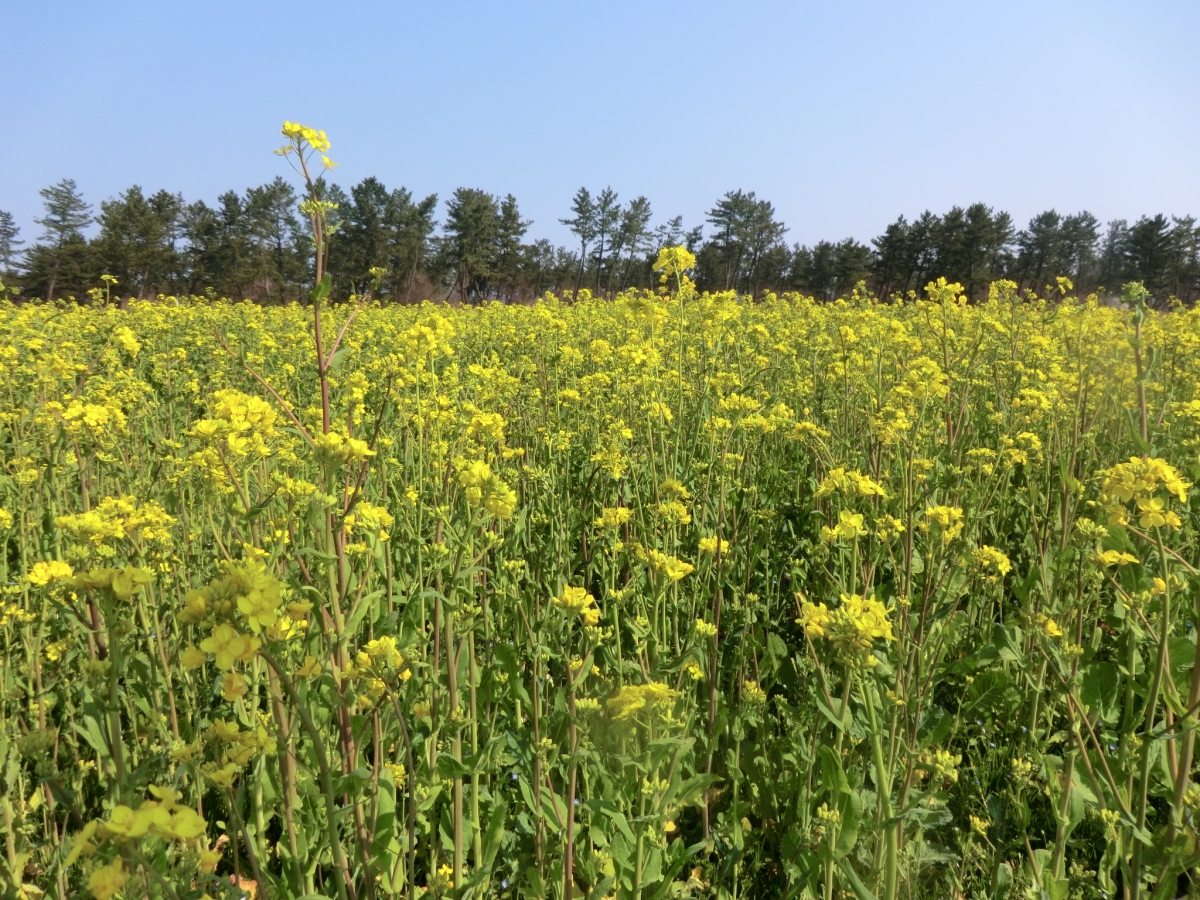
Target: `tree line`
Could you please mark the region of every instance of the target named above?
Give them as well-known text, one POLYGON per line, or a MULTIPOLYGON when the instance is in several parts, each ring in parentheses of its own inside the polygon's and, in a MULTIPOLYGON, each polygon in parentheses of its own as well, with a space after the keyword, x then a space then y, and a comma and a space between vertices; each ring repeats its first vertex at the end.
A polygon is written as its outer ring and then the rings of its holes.
MULTIPOLYGON (((728 192, 713 205, 702 224, 688 229, 679 215, 656 225, 650 201, 642 195, 622 203, 615 190, 578 189, 562 222, 575 238, 572 247, 527 238, 529 226, 512 194, 501 197, 475 188, 459 188, 446 200, 441 222, 437 195, 418 198, 404 187, 390 189, 372 176, 346 190, 335 184, 322 184, 325 198, 338 204, 339 228, 330 245, 335 297, 364 292, 377 268, 387 270, 379 295, 401 303, 425 299, 522 301, 545 293, 587 290, 604 295, 657 283, 651 266, 660 247, 684 243, 697 257, 695 277, 700 288, 758 295, 764 291, 797 291, 832 301, 862 281, 879 296, 909 295, 940 275, 963 284, 971 298, 983 298, 991 281, 1004 278, 1038 292, 1065 275, 1080 292, 1111 290, 1130 280, 1142 281, 1160 303, 1173 296, 1192 304, 1200 297, 1200 226, 1195 218, 1157 215, 1102 223, 1090 213, 1043 212, 1019 229, 1008 214, 981 203, 894 221, 867 245, 851 238, 808 245, 788 244, 786 227, 770 202, 742 189, 728 192)), ((106 274, 116 277, 121 295, 195 294, 280 302, 303 298, 309 287, 311 244, 298 214, 298 197, 288 181, 280 177, 265 185, 221 194, 213 205, 161 190, 148 195, 137 185, 93 208, 71 178, 43 189, 42 234, 27 248, 12 215, 0 210, 0 275, 27 297, 54 298, 82 297, 106 274)))

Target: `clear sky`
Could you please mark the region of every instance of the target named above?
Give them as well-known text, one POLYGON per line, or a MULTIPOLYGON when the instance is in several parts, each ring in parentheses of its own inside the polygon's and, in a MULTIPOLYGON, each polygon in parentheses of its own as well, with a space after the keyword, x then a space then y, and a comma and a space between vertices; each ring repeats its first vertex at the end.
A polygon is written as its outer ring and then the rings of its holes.
POLYGON ((228 188, 244 189, 288 170, 272 153, 284 117, 327 130, 343 187, 373 173, 386 184, 446 198, 459 185, 516 195, 533 237, 569 238, 561 224, 576 188, 612 186, 624 201, 642 193, 652 201, 656 222, 680 213, 690 228, 727 189, 749 189, 774 203, 793 241, 873 237, 896 217, 982 201, 1011 212, 1020 226, 1042 209, 1089 210, 1104 220, 1156 213, 1200 215, 1200 4, 1193 0, 870 0, 687 2, 563 0, 559 2, 224 0, 10 0, 0 4, 3 68, 0 110, 5 129, 0 207, 16 214, 26 240, 36 237, 41 186, 72 176, 95 205, 135 183, 209 201, 228 188))

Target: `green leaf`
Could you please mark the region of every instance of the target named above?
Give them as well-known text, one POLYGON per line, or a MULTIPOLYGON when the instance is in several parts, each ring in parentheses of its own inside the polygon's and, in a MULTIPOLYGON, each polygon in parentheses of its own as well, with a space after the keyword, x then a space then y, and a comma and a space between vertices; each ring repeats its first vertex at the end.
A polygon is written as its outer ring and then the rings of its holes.
POLYGON ((321 279, 310 292, 310 299, 313 304, 318 304, 330 295, 331 287, 331 274, 326 272, 321 279))
POLYGON ((997 623, 993 626, 992 639, 993 643, 996 648, 998 657, 1002 660, 1024 664, 1024 657, 1022 651, 1023 636, 1020 628, 1016 626, 1008 626, 997 623))
POLYGON ((646 887, 657 883, 662 877, 662 852, 657 848, 651 848, 646 856, 642 874, 641 887, 646 887))
POLYGON ((486 868, 491 866, 500 847, 505 833, 504 826, 508 809, 507 803, 501 800, 496 803, 491 813, 483 839, 483 864, 486 868))
POLYGON ((1177 635, 1169 638, 1170 663, 1177 683, 1181 683, 1190 677, 1196 658, 1196 647, 1194 637, 1190 638, 1184 635, 1177 635))
POLYGON ((849 785, 838 756, 831 747, 823 745, 817 749, 821 767, 822 787, 836 795, 850 792, 849 785))
POLYGON ((358 767, 348 774, 340 777, 335 782, 335 794, 340 795, 345 794, 354 795, 364 786, 372 781, 372 771, 363 767, 358 767))
POLYGON ((995 874, 994 895, 995 900, 1007 900, 1012 888, 1013 882, 1013 875, 1011 867, 1008 863, 1002 862, 997 869, 995 874))
POLYGON ((839 869, 847 882, 848 882, 856 900, 877 900, 874 894, 869 890, 849 863, 842 863, 839 869))
POLYGON ((530 900, 543 900, 547 894, 546 886, 535 867, 529 866, 526 870, 526 888, 521 894, 521 896, 530 898, 530 900))
POLYGON ((437 758, 436 769, 439 778, 446 779, 469 778, 473 772, 469 766, 447 753, 440 753, 437 758))
POLYGON ((585 805, 605 815, 614 825, 630 844, 636 843, 636 839, 625 815, 614 805, 604 801, 595 800, 587 801, 585 805))
POLYGON ((383 590, 379 589, 362 596, 352 610, 350 616, 347 620, 345 630, 348 635, 356 632, 359 625, 365 617, 368 611, 372 609, 375 600, 383 596, 383 590))
POLYGON ((842 820, 833 849, 833 858, 838 861, 849 854, 855 846, 862 817, 862 803, 857 793, 853 791, 848 791, 842 794, 837 805, 842 820))
POLYGON ((912 551, 911 562, 911 572, 915 575, 923 573, 925 568, 924 560, 920 552, 915 549, 912 551))
POLYGON ((1043 871, 1043 888, 1049 900, 1067 900, 1070 896, 1070 883, 1068 879, 1056 879, 1048 869, 1043 871))
POLYGON ((698 804, 701 796, 707 789, 721 780, 720 776, 713 774, 706 774, 702 773, 694 776, 681 784, 670 801, 682 807, 698 804))
POLYGON ((385 771, 381 774, 379 790, 376 797, 376 808, 372 852, 376 864, 381 870, 386 869, 391 845, 394 841, 395 813, 395 802, 394 787, 390 774, 385 771))
POLYGON ((767 635, 766 655, 764 660, 766 672, 773 673, 778 670, 781 663, 790 655, 787 645, 778 634, 772 632, 767 635))
POLYGON ((840 731, 845 731, 851 725, 851 717, 848 707, 843 709, 840 699, 833 699, 833 708, 826 702, 821 692, 816 692, 814 696, 817 707, 822 714, 840 731))
POLYGON ((1097 661, 1085 666, 1082 676, 1080 691, 1080 699, 1088 708, 1090 712, 1099 714, 1104 721, 1112 723, 1117 720, 1120 680, 1120 675, 1117 668, 1109 663, 1097 661))
POLYGON ((955 722, 955 717, 946 712, 942 707, 934 705, 925 709, 922 714, 917 733, 917 747, 922 748, 934 746, 942 743, 952 730, 955 722))
POLYGON ((350 348, 346 347, 341 347, 332 355, 327 371, 334 372, 350 352, 350 348))

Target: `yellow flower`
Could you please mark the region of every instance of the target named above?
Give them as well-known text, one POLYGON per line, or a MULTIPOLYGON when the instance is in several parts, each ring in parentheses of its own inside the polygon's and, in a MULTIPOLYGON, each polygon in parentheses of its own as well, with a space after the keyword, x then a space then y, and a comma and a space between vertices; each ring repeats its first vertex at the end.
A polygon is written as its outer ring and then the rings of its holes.
POLYGON ((185 669, 196 669, 205 664, 207 660, 207 654, 202 650, 196 647, 186 647, 180 655, 180 661, 185 669))
POLYGON ((691 516, 681 501, 677 500, 671 500, 666 502, 658 504, 655 511, 658 516, 668 522, 681 525, 689 524, 692 520, 691 516))
POLYGON ((245 680, 238 672, 226 672, 222 679, 222 697, 227 701, 231 702, 244 696, 248 693, 248 686, 245 680))
POLYGON ((984 544, 972 552, 972 557, 976 570, 991 582, 996 582, 1011 571, 1011 563, 1007 555, 993 547, 984 544))
POLYGON ((207 827, 206 821, 195 811, 187 807, 180 807, 172 813, 170 821, 163 829, 164 835, 179 841, 190 841, 204 834, 207 827))
POLYGON ((405 659, 402 653, 396 647, 395 639, 390 636, 385 636, 369 641, 365 647, 365 654, 369 663, 378 663, 392 670, 399 670, 405 663, 405 659))
POLYGON ((696 257, 685 246, 662 247, 654 266, 654 271, 663 273, 663 278, 672 275, 681 275, 685 272, 696 267, 696 257))
POLYGON ((943 544, 950 544, 962 531, 964 526, 962 509, 958 507, 943 506, 929 506, 924 510, 925 520, 922 527, 927 531, 932 526, 936 526, 940 530, 943 544))
POLYGON ((261 641, 257 638, 239 633, 229 624, 221 624, 215 627, 210 636, 200 643, 200 649, 207 653, 215 654, 217 667, 223 670, 231 669, 236 662, 247 662, 254 657, 261 645, 261 641))
POLYGON ((123 867, 123 860, 118 857, 108 865, 95 869, 88 878, 87 887, 96 900, 109 900, 124 886, 128 879, 128 874, 123 867))
POLYGON ((212 723, 209 730, 212 737, 225 742, 236 740, 241 731, 236 723, 226 723, 223 719, 217 718, 212 723))
POLYGON ((76 835, 72 842, 70 851, 64 862, 64 867, 68 867, 78 860, 79 856, 85 854, 90 857, 96 853, 98 849, 92 840, 96 835, 100 825, 99 820, 92 820, 76 835))
POLYGON ((961 762, 962 757, 947 750, 936 750, 934 751, 922 751, 918 759, 921 764, 934 772, 944 787, 957 782, 959 775, 957 767, 961 762))
POLYGON ((621 687, 616 695, 607 701, 607 711, 610 717, 617 720, 628 720, 644 710, 661 710, 667 708, 679 694, 658 681, 640 685, 628 685, 621 687))
POLYGON ((113 593, 120 600, 130 600, 143 586, 153 583, 153 574, 147 569, 131 566, 126 566, 113 576, 110 586, 113 593))
POLYGON ((802 625, 810 638, 827 640, 833 645, 838 658, 843 663, 857 669, 874 667, 878 662, 872 651, 876 640, 895 641, 888 611, 877 599, 841 594, 839 605, 831 610, 823 603, 815 605, 807 601, 802 602, 801 615, 797 622, 802 625))
POLYGON ((839 514, 839 520, 836 530, 839 538, 846 539, 852 539, 866 535, 867 531, 863 525, 864 519, 862 514, 851 513, 847 510, 841 510, 839 514))
POLYGON ((632 510, 626 507, 619 507, 615 508, 604 508, 600 517, 595 520, 595 527, 602 529, 616 529, 628 522, 632 517, 632 510))
POLYGON ((497 518, 508 518, 514 513, 517 499, 516 493, 493 473, 489 465, 481 460, 474 460, 464 464, 459 473, 458 480, 463 487, 468 503, 473 506, 481 506, 497 518))
POLYGON ((43 561, 38 562, 30 569, 27 578, 31 584, 39 586, 49 585, 70 577, 74 574, 71 566, 65 562, 56 560, 47 562, 43 561))
POLYGON ((249 594, 239 597, 237 601, 238 608, 246 618, 247 623, 253 633, 259 633, 263 628, 273 626, 278 618, 278 610, 281 600, 278 590, 274 590, 255 588, 249 594))
POLYGON ((666 576, 672 582, 678 581, 694 571, 694 566, 675 557, 662 553, 654 548, 646 552, 646 560, 655 571, 666 576))
POLYGON ((886 490, 879 484, 869 477, 855 470, 848 470, 842 467, 838 467, 831 470, 827 476, 823 479, 816 492, 816 497, 822 497, 836 492, 867 497, 876 496, 886 500, 888 496, 886 490))
POLYGON ((315 656, 307 655, 305 659, 304 663, 296 669, 296 674, 301 677, 311 677, 319 674, 322 670, 322 666, 315 656))
POLYGON ((1105 566, 1124 566, 1130 564, 1136 564, 1140 561, 1130 553, 1116 550, 1107 550, 1097 552, 1094 558, 1100 563, 1105 566))
POLYGON ((202 873, 212 875, 220 861, 221 854, 219 850, 206 849, 199 852, 199 860, 198 867, 202 873))
POLYGON ((1048 638, 1059 638, 1063 636, 1063 632, 1053 618, 1047 618, 1043 625, 1043 631, 1048 638))
POLYGON ((876 534, 879 539, 883 541, 888 541, 902 534, 906 531, 906 525, 898 518, 889 514, 885 514, 876 520, 876 534))
POLYGON ((743 684, 743 697, 746 702, 752 705, 760 705, 766 701, 767 697, 766 693, 756 681, 747 680, 743 684))
POLYGON ((227 763, 219 768, 213 767, 204 772, 208 779, 221 787, 231 788, 238 774, 239 770, 238 766, 232 763, 227 763))
POLYGON ((403 764, 389 763, 383 763, 384 767, 389 771, 392 776, 394 784, 398 787, 403 788, 407 782, 407 773, 406 768, 403 764))
POLYGON ((595 599, 584 587, 565 586, 558 597, 553 598, 553 602, 567 612, 579 615, 583 624, 591 628, 599 624, 600 612, 596 605, 595 599))

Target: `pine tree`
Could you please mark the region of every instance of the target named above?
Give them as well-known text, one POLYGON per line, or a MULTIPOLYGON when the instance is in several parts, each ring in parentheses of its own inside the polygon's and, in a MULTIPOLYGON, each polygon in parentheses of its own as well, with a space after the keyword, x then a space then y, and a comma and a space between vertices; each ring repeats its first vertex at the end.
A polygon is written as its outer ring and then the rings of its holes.
POLYGON ((64 275, 73 288, 82 292, 88 272, 88 250, 82 231, 93 222, 91 206, 85 202, 73 179, 67 178, 39 191, 44 203, 45 215, 34 220, 45 228, 41 243, 30 250, 32 257, 27 268, 45 281, 44 298, 48 301, 53 300, 57 288, 64 275))
POLYGON ((448 297, 457 291, 463 300, 479 300, 486 296, 496 274, 497 246, 500 213, 495 197, 479 189, 460 188, 455 191, 447 205, 446 233, 440 242, 440 269, 452 275, 453 280, 448 297))
POLYGON ((20 229, 11 213, 7 211, 0 210, 0 277, 11 279, 13 273, 18 247, 23 245, 23 241, 19 239, 20 229))
POLYGON ((101 230, 93 245, 95 263, 105 273, 118 278, 118 290, 123 296, 133 292, 141 299, 172 290, 180 279, 180 257, 176 244, 180 234, 180 221, 183 205, 182 197, 161 191, 147 198, 136 184, 117 198, 102 202, 99 220, 101 230))
POLYGON ((620 220, 621 212, 617 194, 610 187, 606 187, 598 196, 595 205, 595 221, 596 237, 598 242, 595 269, 594 291, 599 292, 605 257, 605 251, 620 220))
POLYGON ((584 266, 586 262, 588 248, 596 237, 598 232, 597 209, 587 188, 582 186, 574 197, 571 208, 574 217, 570 219, 560 219, 561 223, 568 226, 580 242, 580 252, 574 290, 577 295, 582 280, 584 266))

